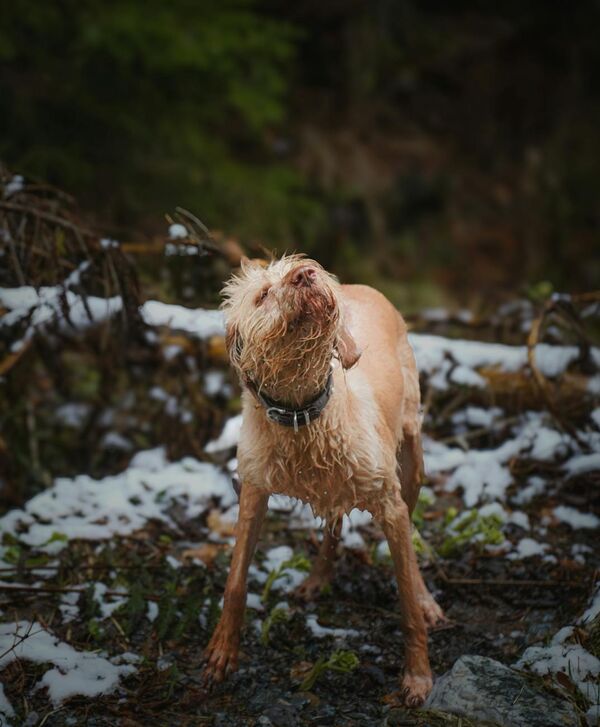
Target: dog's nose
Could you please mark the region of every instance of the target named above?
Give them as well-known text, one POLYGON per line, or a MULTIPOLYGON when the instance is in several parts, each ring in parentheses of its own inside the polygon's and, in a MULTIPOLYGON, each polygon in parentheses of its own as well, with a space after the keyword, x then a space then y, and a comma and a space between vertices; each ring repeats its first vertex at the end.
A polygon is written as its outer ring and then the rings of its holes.
POLYGON ((303 266, 295 270, 291 278, 291 284, 297 287, 309 286, 317 279, 317 272, 315 268, 310 266, 303 266))

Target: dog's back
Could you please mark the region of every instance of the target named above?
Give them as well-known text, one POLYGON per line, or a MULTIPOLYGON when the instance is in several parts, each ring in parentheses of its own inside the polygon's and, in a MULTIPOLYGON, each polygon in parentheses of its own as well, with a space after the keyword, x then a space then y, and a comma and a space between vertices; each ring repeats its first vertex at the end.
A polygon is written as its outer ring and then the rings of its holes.
MULTIPOLYGON (((379 291, 364 285, 343 285, 342 290, 343 298, 347 307, 349 328, 362 354, 357 367, 368 380, 378 409, 397 446, 404 440, 407 444, 400 455, 402 468, 414 468, 422 470, 422 455, 420 451, 420 395, 418 373, 413 352, 408 341, 406 324, 397 310, 379 291)), ((404 478, 403 496, 412 512, 418 494, 419 483, 414 477, 404 478)), ((352 370, 345 374, 352 378, 352 370)))

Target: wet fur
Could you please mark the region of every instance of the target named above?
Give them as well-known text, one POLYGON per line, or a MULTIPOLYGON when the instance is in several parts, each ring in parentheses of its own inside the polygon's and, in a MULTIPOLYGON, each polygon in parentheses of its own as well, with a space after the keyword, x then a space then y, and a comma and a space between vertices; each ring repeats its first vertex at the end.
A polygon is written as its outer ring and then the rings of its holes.
POLYGON ((364 286, 342 286, 315 262, 299 256, 287 256, 265 267, 248 261, 224 289, 229 357, 243 384, 243 421, 238 449, 239 472, 242 483, 237 536, 221 619, 208 648, 207 676, 218 681, 237 665, 239 638, 244 608, 247 571, 270 493, 282 493, 305 501, 330 524, 318 559, 301 595, 312 597, 331 576, 332 558, 338 541, 341 516, 355 508, 369 510, 382 527, 390 545, 401 597, 400 621, 406 638, 406 667, 402 687, 408 705, 421 704, 432 686, 428 660, 426 626, 442 620, 443 614, 427 590, 420 575, 411 542, 410 515, 417 499, 422 472, 418 377, 403 318, 380 293, 364 286), (318 420, 297 431, 269 421, 251 389, 258 388, 272 398, 297 407, 314 397, 323 387, 331 366, 333 370, 333 394, 318 420), (293 282, 300 267, 309 265, 314 274, 313 284, 296 286, 293 282))

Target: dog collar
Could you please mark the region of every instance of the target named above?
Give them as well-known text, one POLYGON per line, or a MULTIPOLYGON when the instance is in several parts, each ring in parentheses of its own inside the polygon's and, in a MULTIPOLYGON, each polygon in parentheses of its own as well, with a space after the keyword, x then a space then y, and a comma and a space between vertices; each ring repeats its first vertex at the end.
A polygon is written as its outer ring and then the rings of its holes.
POLYGON ((300 427, 308 425, 319 417, 331 397, 333 386, 332 370, 330 370, 323 390, 313 399, 298 409, 290 407, 269 397, 260 391, 252 381, 246 382, 255 395, 259 402, 266 410, 267 418, 271 421, 287 427, 293 427, 296 433, 300 427))

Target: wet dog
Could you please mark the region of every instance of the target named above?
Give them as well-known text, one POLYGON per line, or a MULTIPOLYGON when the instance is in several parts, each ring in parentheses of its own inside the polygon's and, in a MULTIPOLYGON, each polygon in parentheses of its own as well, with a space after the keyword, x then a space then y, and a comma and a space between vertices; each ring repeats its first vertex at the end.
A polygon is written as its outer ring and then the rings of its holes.
POLYGON ((426 629, 445 618, 423 582, 412 545, 410 518, 418 497, 423 467, 419 415, 420 397, 418 375, 404 320, 383 295, 368 286, 341 285, 316 262, 294 254, 265 265, 244 260, 241 271, 225 285, 226 342, 230 360, 243 385, 243 421, 238 449, 239 475, 242 483, 235 546, 225 591, 223 612, 206 651, 205 679, 219 682, 236 667, 245 606, 247 574, 271 493, 281 493, 307 502, 327 523, 320 551, 312 571, 296 594, 308 600, 330 581, 343 515, 355 508, 369 511, 383 529, 389 544, 399 588, 401 625, 405 638, 406 664, 400 687, 407 705, 416 706, 424 701, 432 686, 426 629))

